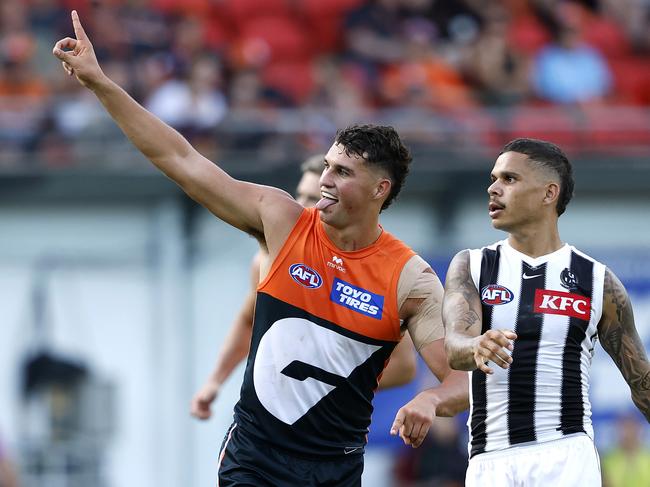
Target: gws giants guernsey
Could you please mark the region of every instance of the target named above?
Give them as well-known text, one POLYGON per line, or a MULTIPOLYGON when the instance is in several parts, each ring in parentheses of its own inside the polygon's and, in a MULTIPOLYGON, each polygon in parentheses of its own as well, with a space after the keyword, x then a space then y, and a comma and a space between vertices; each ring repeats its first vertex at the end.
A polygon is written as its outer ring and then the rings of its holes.
POLYGON ((305 209, 301 215, 263 282, 258 287, 252 341, 239 403, 235 406, 235 423, 249 435, 286 450, 308 457, 363 453, 372 410, 372 402, 378 379, 391 353, 401 336, 397 300, 397 288, 401 270, 415 252, 385 231, 374 244, 358 251, 348 252, 339 250, 324 233, 317 209, 305 209))
POLYGON ((543 442, 582 432, 593 438, 589 393, 589 373, 602 307, 605 266, 568 245, 550 254, 536 258, 531 258, 515 250, 505 240, 484 248, 470 251, 471 274, 482 302, 482 334, 491 329, 513 329, 518 336, 511 354, 513 359, 509 369, 491 366, 495 374, 488 375, 478 369, 470 373, 470 415, 468 421, 470 437, 469 450, 471 456, 529 442, 543 442))

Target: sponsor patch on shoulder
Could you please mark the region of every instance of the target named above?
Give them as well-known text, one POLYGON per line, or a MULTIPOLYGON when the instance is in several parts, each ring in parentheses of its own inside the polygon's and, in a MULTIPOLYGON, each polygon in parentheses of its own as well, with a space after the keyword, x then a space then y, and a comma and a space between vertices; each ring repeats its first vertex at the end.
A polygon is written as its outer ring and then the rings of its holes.
POLYGON ((382 318, 384 300, 384 296, 378 295, 359 287, 355 286, 335 277, 329 299, 335 303, 372 318, 378 319, 382 318))
POLYGON ((307 288, 314 289, 319 288, 322 284, 323 281, 318 272, 302 263, 297 263, 290 266, 289 272, 294 281, 307 288))
POLYGON ((504 286, 495 284, 491 284, 484 287, 481 291, 481 300, 484 304, 492 306, 497 305, 501 305, 509 303, 513 300, 514 295, 509 289, 504 286))

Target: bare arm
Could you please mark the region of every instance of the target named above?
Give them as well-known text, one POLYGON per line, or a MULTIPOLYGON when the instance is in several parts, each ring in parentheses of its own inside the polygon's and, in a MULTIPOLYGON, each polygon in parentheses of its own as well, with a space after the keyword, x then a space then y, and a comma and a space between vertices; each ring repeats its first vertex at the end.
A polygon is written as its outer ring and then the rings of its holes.
POLYGON ((19 486, 17 474, 12 464, 6 459, 0 459, 0 485, 8 487, 17 487, 19 486))
MULTIPOLYGON (((423 391, 398 411, 391 430, 391 434, 399 434, 405 443, 417 447, 422 443, 433 421, 436 416, 452 416, 467 408, 469 404, 469 388, 467 374, 457 371, 452 371, 448 365, 442 337, 424 344, 420 342, 421 333, 411 333, 416 348, 428 366, 440 381, 440 385, 423 391)), ((431 274, 430 289, 430 295, 423 299, 407 299, 399 312, 408 323, 412 321, 417 322, 420 315, 428 316, 431 327, 441 326, 441 316, 440 312, 443 293, 442 285, 436 275, 429 269, 431 274)))
POLYGON ((177 132, 142 107, 103 73, 96 59, 92 45, 83 28, 77 14, 73 10, 72 19, 76 39, 68 38, 58 41, 52 53, 62 61, 67 73, 75 75, 79 82, 93 92, 117 124, 139 151, 164 173, 178 184, 190 196, 224 221, 263 240, 271 240, 271 250, 277 249, 288 233, 303 208, 287 194, 279 189, 257 185, 236 180, 201 155, 177 132))
POLYGON ((629 298, 623 285, 611 270, 607 269, 605 274, 603 308, 603 313, 598 326, 599 337, 603 347, 614 361, 630 388, 633 402, 650 423, 650 366, 645 349, 635 327, 633 312, 629 298))
POLYGON ((224 382, 228 379, 237 365, 248 356, 252 334, 252 328, 256 298, 256 289, 259 281, 261 254, 261 250, 252 261, 250 271, 250 289, 227 335, 219 352, 213 371, 203 385, 191 400, 190 411, 192 415, 199 419, 209 419, 212 413, 211 405, 216 399, 224 382))
POLYGON ((436 415, 449 417, 457 414, 465 410, 469 407, 469 392, 468 375, 464 372, 452 370, 449 366, 444 346, 444 340, 440 339, 427 345, 420 350, 420 354, 434 374, 441 383, 439 386, 423 391, 423 394, 427 394, 432 402, 436 407, 436 415))
POLYGON ((415 378, 417 370, 416 358, 413 343, 408 332, 407 332, 391 354, 390 360, 383 372, 380 379, 378 387, 380 390, 403 385, 409 383, 415 378))
POLYGON ((482 315, 480 297, 471 277, 469 251, 461 251, 454 258, 450 264, 447 274, 442 312, 444 326, 446 331, 445 346, 450 365, 453 369, 471 371, 477 368, 489 374, 493 373, 492 369, 486 363, 491 360, 502 368, 508 368, 512 360, 504 348, 512 350, 512 344, 510 340, 516 339, 516 334, 509 330, 489 330, 481 336, 482 324, 482 315))
POLYGON ((430 343, 420 350, 420 354, 434 374, 441 381, 440 385, 423 391, 398 411, 391 429, 391 434, 400 436, 406 444, 415 447, 420 446, 436 416, 453 416, 469 407, 469 392, 468 373, 452 370, 448 366, 442 338, 441 339, 430 343))

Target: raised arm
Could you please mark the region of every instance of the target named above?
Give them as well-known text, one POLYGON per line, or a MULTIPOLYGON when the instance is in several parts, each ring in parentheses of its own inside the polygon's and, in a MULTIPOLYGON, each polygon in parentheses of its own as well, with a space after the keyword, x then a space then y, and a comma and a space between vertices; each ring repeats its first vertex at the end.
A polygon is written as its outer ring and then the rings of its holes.
POLYGON ((442 315, 446 333, 445 346, 450 366, 454 369, 469 371, 479 369, 491 375, 494 371, 487 365, 489 360, 503 368, 508 368, 512 360, 510 356, 505 349, 512 350, 511 340, 516 339, 516 334, 510 330, 493 329, 481 334, 482 326, 482 315, 480 297, 471 277, 469 251, 465 250, 458 253, 451 262, 447 273, 442 311, 442 315))
POLYGON ((248 356, 252 334, 252 328, 256 298, 256 289, 259 282, 261 252, 258 252, 252 262, 250 270, 250 289, 227 335, 219 352, 213 371, 203 385, 191 400, 190 411, 194 417, 205 420, 211 417, 211 405, 217 398, 223 384, 230 376, 237 365, 248 356))
POLYGON ((94 54, 93 47, 81 24, 77 12, 73 11, 71 16, 76 38, 65 38, 56 43, 52 53, 62 62, 67 73, 75 76, 80 83, 93 92, 120 128, 142 154, 171 179, 175 181, 188 195, 226 222, 262 240, 269 240, 272 247, 281 244, 303 208, 286 193, 278 189, 257 185, 236 180, 198 153, 179 133, 146 110, 103 73, 94 54))
POLYGON ((419 281, 418 287, 421 291, 426 286, 427 292, 424 297, 414 297, 406 300, 399 312, 407 324, 416 349, 439 381, 440 385, 421 392, 398 411, 391 429, 391 435, 399 434, 405 443, 414 447, 420 446, 436 416, 452 416, 466 409, 469 405, 469 388, 467 374, 449 369, 444 348, 441 308, 443 293, 443 288, 436 274, 429 267, 422 275, 427 285, 422 287, 423 281, 419 281))
POLYGON ((603 312, 598 327, 599 338, 603 347, 614 361, 630 388, 633 402, 650 423, 650 365, 642 342, 636 330, 632 307, 627 293, 623 285, 610 269, 607 269, 605 275, 603 305, 603 312))

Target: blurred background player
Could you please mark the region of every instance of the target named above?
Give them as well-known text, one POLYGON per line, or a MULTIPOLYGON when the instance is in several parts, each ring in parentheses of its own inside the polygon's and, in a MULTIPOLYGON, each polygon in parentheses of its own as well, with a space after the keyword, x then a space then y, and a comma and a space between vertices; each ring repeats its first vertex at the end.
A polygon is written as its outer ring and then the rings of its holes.
MULTIPOLYGON (((191 414, 199 419, 208 419, 211 415, 211 405, 218 396, 220 389, 238 364, 249 355, 255 304, 256 290, 259 283, 260 265, 262 249, 253 258, 250 270, 251 289, 247 295, 231 328, 224 341, 212 373, 191 401, 191 414)), ((379 383, 379 389, 402 385, 414 379, 416 372, 416 360, 410 336, 407 331, 391 355, 389 363, 382 373, 379 383)), ((301 166, 302 176, 296 188, 296 201, 305 207, 313 207, 321 198, 319 180, 323 169, 325 154, 317 154, 307 159, 301 166)))
POLYGON ((0 439, 0 487, 19 487, 18 476, 12 461, 9 457, 7 452, 0 439))
POLYGON ((560 148, 549 142, 530 139, 516 139, 504 147, 492 170, 488 209, 493 227, 508 232, 508 238, 482 249, 460 251, 454 258, 447 274, 443 314, 447 331, 446 344, 451 367, 471 371, 471 411, 468 423, 470 459, 466 479, 467 486, 548 486, 601 485, 601 475, 598 455, 595 447, 589 396, 589 373, 597 338, 616 364, 631 391, 633 402, 650 422, 650 364, 635 326, 632 308, 626 289, 609 268, 559 239, 558 220, 573 196, 574 181, 571 164, 560 148))
POLYGON ((642 435, 644 428, 642 420, 637 413, 628 413, 620 416, 616 423, 616 434, 618 438, 618 444, 602 456, 603 478, 605 487, 634 487, 650 485, 650 449, 644 445, 642 435))

